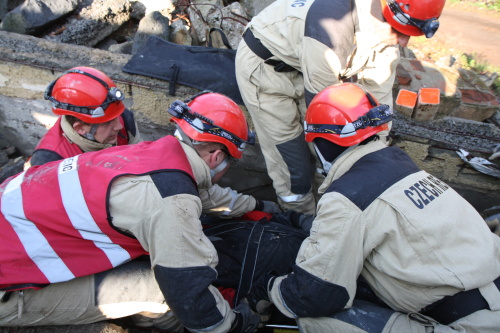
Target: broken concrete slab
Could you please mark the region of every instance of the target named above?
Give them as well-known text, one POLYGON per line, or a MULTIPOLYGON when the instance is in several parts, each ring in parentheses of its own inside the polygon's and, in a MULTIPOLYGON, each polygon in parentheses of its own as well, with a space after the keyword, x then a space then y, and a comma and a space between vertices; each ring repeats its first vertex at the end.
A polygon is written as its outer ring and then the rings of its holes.
POLYGON ((130 1, 126 0, 94 0, 91 5, 82 9, 79 13, 78 17, 72 17, 63 27, 47 33, 44 38, 52 41, 77 45, 82 45, 91 47, 97 44, 119 28, 121 25, 130 20, 131 14, 131 8, 130 1))
POLYGON ((78 7, 78 0, 46 0, 42 1, 30 0, 26 0, 24 3, 6 14, 2 22, 0 27, 2 30, 25 34, 35 34, 44 29, 52 23, 73 12, 78 7))

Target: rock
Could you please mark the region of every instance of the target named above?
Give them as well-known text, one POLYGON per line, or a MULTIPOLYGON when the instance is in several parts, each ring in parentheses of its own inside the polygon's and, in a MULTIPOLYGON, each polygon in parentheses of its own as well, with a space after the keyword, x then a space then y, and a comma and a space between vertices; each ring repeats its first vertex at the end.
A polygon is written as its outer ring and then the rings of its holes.
POLYGON ((133 42, 131 41, 129 42, 120 43, 118 44, 114 44, 109 47, 108 51, 115 53, 130 54, 132 54, 133 42))
POLYGON ((0 21, 2 21, 7 13, 14 9, 23 3, 23 0, 0 0, 0 21))
POLYGON ((195 35, 193 39, 200 45, 204 45, 207 41, 209 31, 211 27, 215 27, 220 28, 220 25, 215 26, 211 26, 208 24, 209 16, 218 11, 219 13, 214 15, 220 15, 220 11, 223 7, 223 3, 222 0, 193 0, 188 8, 188 12, 191 23, 192 31, 195 35))
POLYGON ((134 19, 141 21, 140 20, 145 17, 147 8, 146 7, 141 1, 136 1, 131 4, 131 18, 134 19))
POLYGON ((138 29, 134 37, 133 41, 132 54, 134 54, 143 47, 151 36, 156 36, 164 40, 169 40, 170 31, 169 20, 168 18, 164 16, 158 11, 155 11, 148 14, 140 21, 138 29))
POLYGON ((94 0, 91 5, 82 9, 78 16, 70 19, 65 25, 65 29, 60 34, 48 33, 45 38, 55 42, 88 46, 93 47, 119 28, 122 24, 130 20, 131 10, 131 5, 129 0, 94 0))
POLYGON ((26 0, 24 3, 5 15, 1 25, 2 30, 23 34, 35 34, 45 28, 50 24, 71 13, 77 8, 78 0, 26 0))
POLYGON ((190 29, 186 22, 184 20, 178 19, 174 21, 173 21, 170 27, 171 27, 170 40, 171 41, 177 44, 184 45, 192 45, 192 38, 190 33, 190 29))
POLYGON ((0 168, 0 183, 2 182, 9 177, 14 175, 23 171, 23 169, 25 161, 24 157, 16 157, 18 158, 8 160, 8 162, 2 166, 0 168))
POLYGON ((276 0, 261 0, 257 1, 251 0, 240 0, 240 4, 244 7, 247 14, 251 17, 255 16, 256 15, 262 11, 262 10, 275 1, 276 0))

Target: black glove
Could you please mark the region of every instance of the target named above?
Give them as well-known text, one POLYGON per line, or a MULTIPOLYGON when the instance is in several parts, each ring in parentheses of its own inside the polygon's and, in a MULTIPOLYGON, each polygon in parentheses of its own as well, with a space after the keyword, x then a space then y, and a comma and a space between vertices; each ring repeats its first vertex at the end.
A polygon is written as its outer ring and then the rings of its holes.
POLYGON ((277 276, 277 273, 273 271, 265 275, 261 278, 254 284, 246 297, 251 309, 261 315, 267 315, 270 307, 272 303, 270 299, 269 293, 272 287, 277 276))
POLYGON ((305 214, 290 210, 285 212, 273 214, 272 218, 269 221, 274 222, 284 225, 290 226, 295 228, 302 229, 308 232, 310 231, 315 215, 305 214))
POLYGON ((255 210, 264 212, 272 214, 281 212, 282 211, 278 204, 275 203, 275 202, 263 200, 256 200, 256 205, 254 209, 255 210))
POLYGON ((236 315, 236 317, 229 332, 230 333, 250 333, 255 331, 258 327, 261 319, 259 315, 253 312, 249 306, 246 302, 242 302, 232 310, 236 315))

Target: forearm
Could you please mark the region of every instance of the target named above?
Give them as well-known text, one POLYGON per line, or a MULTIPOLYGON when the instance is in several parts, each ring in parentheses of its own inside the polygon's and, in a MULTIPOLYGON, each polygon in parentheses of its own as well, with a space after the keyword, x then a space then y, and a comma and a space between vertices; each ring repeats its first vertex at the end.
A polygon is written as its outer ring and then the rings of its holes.
POLYGON ((203 209, 203 213, 224 217, 235 217, 240 216, 247 212, 255 209, 256 203, 256 199, 251 196, 241 194, 229 188, 223 188, 217 185, 213 185, 209 190, 200 190, 200 198, 202 202, 203 209))

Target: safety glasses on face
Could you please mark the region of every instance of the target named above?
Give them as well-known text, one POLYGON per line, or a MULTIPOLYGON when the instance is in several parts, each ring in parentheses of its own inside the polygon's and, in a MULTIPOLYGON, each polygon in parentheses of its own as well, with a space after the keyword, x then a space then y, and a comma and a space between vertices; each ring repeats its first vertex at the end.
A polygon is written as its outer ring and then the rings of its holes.
POLYGON ((101 117, 105 115, 104 112, 111 103, 123 100, 125 96, 121 90, 116 87, 111 87, 104 81, 96 76, 78 69, 73 69, 65 72, 50 84, 44 92, 44 98, 52 102, 53 107, 67 110, 79 113, 91 115, 93 118, 97 117, 101 117), (63 76, 71 73, 75 73, 87 76, 95 80, 104 86, 108 92, 105 100, 100 105, 88 105, 82 106, 61 102, 55 99, 52 95, 52 91, 57 81, 63 76))
POLYGON ((228 140, 236 146, 239 150, 244 151, 246 144, 255 145, 255 133, 252 131, 248 131, 248 140, 246 141, 240 138, 228 131, 220 127, 213 125, 213 120, 210 119, 191 110, 185 103, 179 100, 175 100, 171 105, 168 110, 171 115, 177 118, 185 120, 193 128, 200 133, 205 133, 218 136, 228 140))
POLYGON ((427 38, 431 38, 435 34, 439 27, 439 23, 438 18, 433 18, 425 20, 421 20, 419 19, 413 18, 403 11, 399 5, 397 4, 395 0, 387 0, 387 5, 394 15, 394 19, 403 25, 411 25, 416 27, 420 29, 424 34, 427 38))
POLYGON ((357 130, 366 128, 367 127, 376 127, 385 124, 392 120, 393 110, 387 105, 380 105, 371 109, 363 116, 358 117, 358 119, 345 125, 325 124, 309 124, 304 122, 305 133, 316 133, 335 134, 340 135, 341 138, 347 137, 355 135, 357 130))

